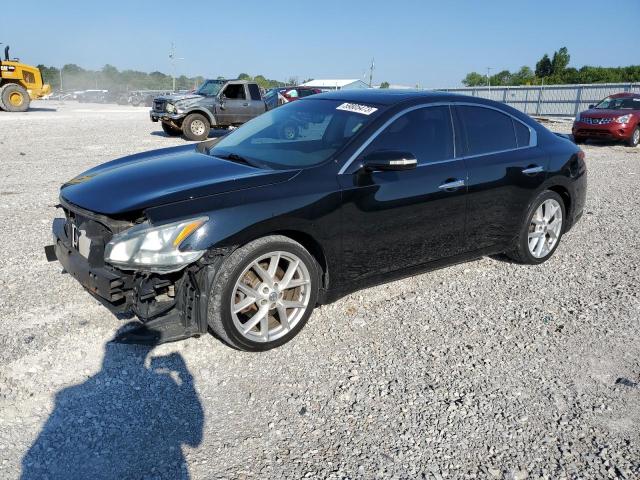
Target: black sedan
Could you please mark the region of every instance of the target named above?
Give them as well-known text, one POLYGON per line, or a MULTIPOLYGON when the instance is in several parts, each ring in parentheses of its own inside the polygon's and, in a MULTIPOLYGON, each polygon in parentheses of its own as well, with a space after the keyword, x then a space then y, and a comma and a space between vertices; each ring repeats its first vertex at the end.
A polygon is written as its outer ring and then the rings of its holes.
POLYGON ((92 168, 62 186, 59 200, 66 216, 53 222, 55 245, 46 248, 49 259, 57 259, 88 291, 114 312, 133 311, 143 323, 118 337, 121 342, 158 343, 196 336, 211 330, 228 345, 245 350, 266 350, 286 343, 301 330, 315 306, 331 302, 354 290, 450 264, 502 252, 521 263, 540 264, 551 257, 563 236, 582 215, 586 193, 586 167, 582 150, 514 109, 492 101, 443 93, 359 90, 316 95, 293 102, 263 114, 221 139, 133 155, 92 168))

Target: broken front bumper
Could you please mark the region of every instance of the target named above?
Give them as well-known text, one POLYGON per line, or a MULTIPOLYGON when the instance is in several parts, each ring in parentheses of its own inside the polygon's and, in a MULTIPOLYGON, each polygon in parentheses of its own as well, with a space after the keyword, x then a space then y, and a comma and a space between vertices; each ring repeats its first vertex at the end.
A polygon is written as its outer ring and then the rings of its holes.
POLYGON ((151 122, 165 121, 168 122, 174 122, 174 123, 178 122, 184 118, 184 114, 176 114, 178 113, 171 114, 167 112, 160 112, 153 110, 149 111, 151 122))
POLYGON ((158 275, 141 272, 124 272, 107 265, 95 266, 77 250, 73 247, 65 226, 69 224, 68 219, 56 218, 53 223, 54 245, 45 247, 45 252, 49 261, 58 260, 66 272, 73 276, 83 287, 112 312, 116 314, 132 312, 141 320, 142 325, 119 336, 116 340, 127 343, 159 344, 179 340, 207 332, 207 309, 209 285, 212 278, 212 270, 207 266, 191 266, 182 271, 166 275, 158 275))

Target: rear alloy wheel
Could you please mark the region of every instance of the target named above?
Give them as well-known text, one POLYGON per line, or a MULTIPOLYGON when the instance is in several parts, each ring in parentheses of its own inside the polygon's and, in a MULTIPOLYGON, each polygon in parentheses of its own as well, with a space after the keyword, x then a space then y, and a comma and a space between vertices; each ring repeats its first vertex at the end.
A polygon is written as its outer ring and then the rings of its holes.
POLYGON ((506 255, 521 263, 530 264, 538 264, 542 263, 550 258, 559 244, 563 232, 565 213, 564 203, 561 197, 556 192, 546 191, 539 195, 533 203, 528 212, 515 249, 506 255))
POLYGON ((640 143, 640 126, 639 126, 637 127, 636 127, 629 140, 628 141, 628 145, 632 147, 637 147, 640 143))
POLYGON ((30 98, 26 89, 20 85, 11 83, 3 86, 0 90, 0 100, 4 109, 10 112, 23 112, 28 110, 30 103, 30 98))
POLYGON ((209 324, 216 335, 232 347, 249 351, 263 351, 279 346, 293 338, 303 327, 316 304, 319 280, 317 264, 313 257, 297 242, 282 236, 270 236, 251 242, 232 253, 221 266, 211 292, 208 318, 209 324))
POLYGON ((210 130, 210 123, 203 115, 195 113, 187 116, 182 123, 182 129, 185 137, 190 140, 200 141, 204 140, 208 137, 210 130))
POLYGON ((160 121, 163 130, 167 135, 172 136, 178 136, 182 134, 182 130, 175 127, 165 122, 160 121))

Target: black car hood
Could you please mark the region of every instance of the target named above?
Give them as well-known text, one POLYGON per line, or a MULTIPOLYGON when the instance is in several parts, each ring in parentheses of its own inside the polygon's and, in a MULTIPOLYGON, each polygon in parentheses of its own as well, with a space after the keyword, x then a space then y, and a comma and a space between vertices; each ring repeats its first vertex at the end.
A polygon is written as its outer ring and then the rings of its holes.
POLYGON ((64 200, 87 210, 102 214, 115 216, 142 210, 146 208, 200 197, 287 181, 297 174, 298 170, 272 170, 256 168, 222 159, 209 155, 202 144, 168 148, 132 155, 100 165, 85 172, 61 186, 61 196, 64 200))

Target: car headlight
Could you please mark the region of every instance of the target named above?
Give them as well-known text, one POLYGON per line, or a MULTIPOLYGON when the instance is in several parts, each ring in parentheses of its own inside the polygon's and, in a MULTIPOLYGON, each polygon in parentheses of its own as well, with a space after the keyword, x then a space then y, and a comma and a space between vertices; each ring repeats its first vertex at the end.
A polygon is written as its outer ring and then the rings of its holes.
POLYGON ((171 104, 172 103, 167 103, 165 108, 168 113, 172 113, 176 111, 176 109, 175 105, 171 104))
POLYGON ((616 118, 615 120, 616 122, 621 124, 625 124, 629 122, 632 116, 631 114, 627 114, 616 118))
POLYGON ((166 273, 176 271, 197 260, 203 255, 204 251, 182 251, 178 248, 187 238, 194 234, 208 221, 208 216, 156 226, 154 226, 147 222, 137 225, 120 234, 115 235, 105 248, 104 261, 122 269, 140 270, 166 273))

